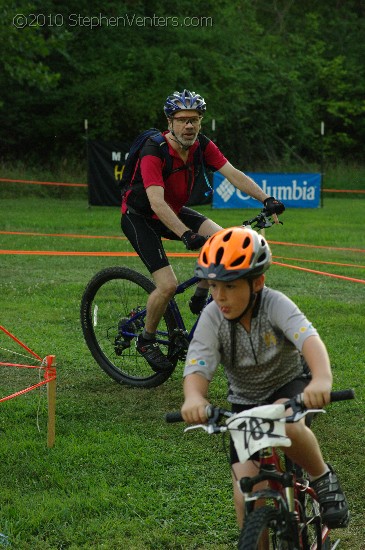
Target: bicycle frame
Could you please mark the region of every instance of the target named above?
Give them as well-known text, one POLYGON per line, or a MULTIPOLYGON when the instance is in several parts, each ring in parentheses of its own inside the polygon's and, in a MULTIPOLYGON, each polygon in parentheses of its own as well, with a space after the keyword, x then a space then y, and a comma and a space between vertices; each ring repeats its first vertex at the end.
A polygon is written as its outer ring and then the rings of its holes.
MULTIPOLYGON (((185 336, 189 342, 190 342, 194 334, 199 318, 198 316, 189 332, 188 332, 179 308, 175 300, 175 296, 182 294, 188 289, 190 288, 200 281, 200 279, 196 277, 192 277, 185 281, 184 281, 177 286, 173 299, 170 301, 168 306, 172 313, 176 322, 178 331, 185 336)), ((146 312, 146 308, 145 308, 133 313, 124 326, 122 334, 127 337, 134 337, 136 336, 134 332, 129 332, 125 329, 137 320, 145 318, 146 312)), ((157 331, 156 335, 157 343, 167 345, 169 341, 166 340, 167 332, 157 331)), ((211 302, 211 297, 207 299, 211 302)))
MULTIPOLYGON (((271 500, 275 507, 279 508, 287 517, 285 524, 286 536, 300 548, 304 548, 303 531, 306 526, 300 524, 301 511, 300 509, 301 505, 299 493, 307 493, 314 502, 318 501, 316 495, 312 488, 306 483, 301 483, 295 471, 295 466, 290 460, 285 458, 286 468, 282 469, 280 458, 275 448, 268 447, 259 451, 259 472, 255 477, 239 479, 239 485, 244 497, 245 505, 245 513, 246 517, 254 510, 255 504, 258 500, 271 500), (268 481, 268 488, 259 490, 252 492, 254 486, 263 481, 268 481), (293 529, 293 522, 298 524, 299 529, 293 529)), ((320 550, 329 535, 330 529, 322 523, 321 530, 317 532, 317 540, 310 546, 310 550, 320 550)), ((314 522, 318 518, 314 518, 314 522)))
MULTIPOLYGON (((185 332, 187 330, 186 326, 179 309, 174 298, 169 303, 169 306, 172 311, 178 327, 181 330, 185 332)), ((191 278, 179 284, 176 289, 174 297, 178 295, 182 294, 188 289, 195 285, 200 279, 196 277, 191 277, 191 278)), ((193 326, 188 335, 189 342, 190 341, 194 333, 197 321, 196 321, 193 326)))
MULTIPOLYGON (((178 327, 181 331, 187 332, 186 326, 179 309, 174 299, 169 302, 169 306, 172 311, 178 327)), ((193 277, 179 284, 176 289, 175 296, 184 293, 188 289, 198 283, 200 279, 196 277, 193 277)), ((200 315, 196 319, 191 329, 187 334, 188 341, 191 341, 195 331, 200 315)), ((207 304, 212 300, 211 296, 207 300, 207 304)))

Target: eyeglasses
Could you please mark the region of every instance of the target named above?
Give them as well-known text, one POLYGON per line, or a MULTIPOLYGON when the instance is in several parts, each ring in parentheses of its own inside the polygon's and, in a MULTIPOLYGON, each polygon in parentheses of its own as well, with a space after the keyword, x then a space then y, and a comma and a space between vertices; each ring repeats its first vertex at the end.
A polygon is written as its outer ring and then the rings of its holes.
POLYGON ((193 124, 191 125, 197 126, 200 122, 202 118, 203 117, 173 117, 173 120, 182 125, 193 124))

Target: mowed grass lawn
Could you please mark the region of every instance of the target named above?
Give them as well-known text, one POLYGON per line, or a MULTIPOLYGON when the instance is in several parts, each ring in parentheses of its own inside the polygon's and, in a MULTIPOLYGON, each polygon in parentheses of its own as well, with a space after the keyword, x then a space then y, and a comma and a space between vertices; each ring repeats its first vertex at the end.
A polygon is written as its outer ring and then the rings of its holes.
MULTIPOLYGON (((111 265, 125 265, 147 274, 138 257, 123 257, 1 253, 0 289, 1 323, 41 356, 55 353, 57 360, 57 404, 56 443, 53 449, 47 449, 47 411, 45 390, 38 390, 0 404, 0 453, 1 499, 0 530, 16 550, 99 549, 111 550, 222 549, 236 548, 237 532, 231 496, 230 471, 221 439, 196 432, 183 435, 183 425, 165 425, 164 412, 179 409, 182 401, 182 364, 163 386, 150 390, 138 390, 115 384, 94 362, 83 340, 79 319, 79 304, 84 287, 95 272, 111 265)), ((364 279, 365 254, 364 199, 325 198, 324 208, 313 210, 289 210, 283 216, 284 225, 267 229, 266 236, 271 243, 275 261, 344 277, 338 278, 273 264, 267 276, 267 284, 285 292, 298 303, 320 332, 332 359, 335 389, 355 388, 357 401, 334 404, 315 423, 314 429, 318 436, 326 459, 337 469, 350 503, 352 520, 348 529, 335 532, 341 539, 340 549, 365 550, 363 497, 365 489, 364 476, 365 285, 353 279, 364 279)), ((22 198, 20 188, 19 197, 0 199, 0 251, 131 252, 131 246, 120 237, 119 208, 88 207, 86 199, 75 193, 72 199, 64 200, 30 195, 22 198)), ((38 372, 1 366, 1 397, 38 381, 38 372)), ((199 208, 224 226, 235 225, 253 215, 255 211, 213 210, 206 206, 199 208)), ((22 349, 0 333, 0 360, 28 361, 24 357, 14 356, 3 348, 23 353, 22 349)), ((193 274, 193 258, 173 258, 172 263, 180 280, 193 274)), ((211 386, 211 401, 225 406, 226 386, 221 373, 211 386)), ((168 243, 165 248, 171 251, 185 251, 181 243, 168 243)), ((180 300, 189 324, 192 319, 186 310, 187 295, 180 300)))

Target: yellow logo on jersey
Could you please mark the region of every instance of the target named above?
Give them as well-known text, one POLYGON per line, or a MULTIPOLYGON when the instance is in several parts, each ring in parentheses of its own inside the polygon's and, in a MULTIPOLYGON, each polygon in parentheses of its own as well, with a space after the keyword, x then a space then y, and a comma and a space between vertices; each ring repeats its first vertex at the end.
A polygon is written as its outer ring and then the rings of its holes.
POLYGON ((274 333, 270 332, 264 335, 264 340, 267 347, 274 346, 278 345, 277 344, 277 339, 274 333))
POLYGON ((300 335, 299 333, 300 331, 300 333, 305 333, 308 329, 308 327, 304 326, 305 327, 300 327, 299 331, 295 333, 294 334, 294 339, 297 340, 299 339, 300 335))
POLYGON ((201 359, 202 360, 198 360, 195 358, 193 358, 189 360, 189 365, 193 366, 196 365, 202 366, 206 366, 206 361, 201 359))

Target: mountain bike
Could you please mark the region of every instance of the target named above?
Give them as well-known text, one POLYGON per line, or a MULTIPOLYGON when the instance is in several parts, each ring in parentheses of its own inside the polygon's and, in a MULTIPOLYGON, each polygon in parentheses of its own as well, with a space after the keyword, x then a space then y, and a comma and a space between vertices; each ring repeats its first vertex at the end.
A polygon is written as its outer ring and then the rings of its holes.
MULTIPOLYGON (((115 381, 136 387, 149 388, 159 386, 171 376, 179 360, 184 360, 191 339, 194 333, 198 318, 190 328, 187 327, 175 298, 196 284, 200 279, 192 277, 178 285, 175 296, 169 303, 156 332, 156 338, 162 350, 167 356, 173 367, 169 371, 156 373, 136 350, 135 343, 144 328, 148 295, 155 289, 155 285, 149 278, 134 270, 123 267, 109 267, 95 274, 86 287, 81 300, 81 322, 84 338, 93 357, 100 367, 115 381)), ((264 209, 252 219, 244 221, 242 225, 250 225, 253 229, 260 230, 272 226, 274 222, 264 209)), ((208 296, 207 303, 212 300, 208 296)))
MULTIPOLYGON (((260 406, 238 413, 233 413, 228 410, 208 405, 207 410, 208 423, 189 426, 184 430, 204 429, 208 434, 229 433, 233 440, 240 462, 245 462, 254 453, 259 452, 259 464, 257 476, 241 478, 238 482, 245 501, 245 522, 239 538, 238 550, 259 550, 265 542, 267 550, 334 550, 339 545, 339 539, 331 545, 330 530, 321 520, 320 509, 316 494, 310 486, 305 472, 279 451, 278 447, 289 447, 291 443, 285 432, 285 424, 296 422, 309 414, 324 413, 323 409, 306 409, 301 394, 284 403, 260 406), (253 492, 254 485, 262 481, 267 481, 267 488, 253 492), (265 500, 264 506, 255 507, 255 502, 265 500), (291 409, 289 417, 284 412, 291 409)), ((353 389, 331 392, 331 402, 354 399, 353 389)), ((166 413, 166 422, 179 422, 183 420, 180 412, 166 413)))

